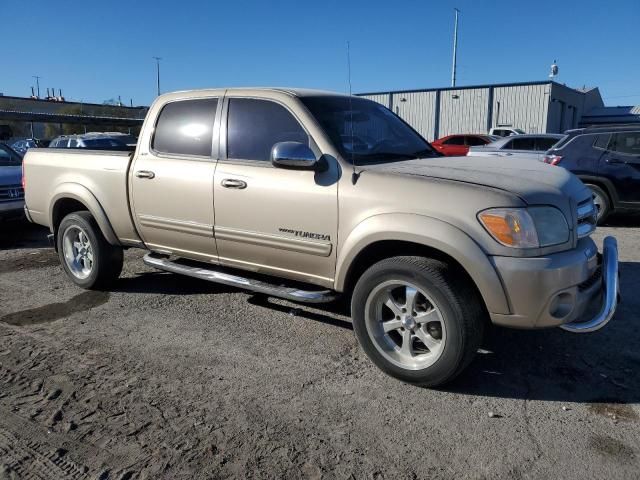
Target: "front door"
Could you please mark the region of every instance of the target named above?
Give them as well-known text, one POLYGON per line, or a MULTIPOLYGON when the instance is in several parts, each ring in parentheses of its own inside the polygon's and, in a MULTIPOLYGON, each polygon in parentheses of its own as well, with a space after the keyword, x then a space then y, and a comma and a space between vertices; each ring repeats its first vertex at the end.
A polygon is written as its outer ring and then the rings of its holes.
POLYGON ((249 270, 277 275, 328 286, 332 285, 335 269, 335 247, 337 243, 337 175, 334 168, 326 171, 298 170, 274 167, 270 161, 270 152, 275 143, 286 141, 303 142, 317 152, 314 141, 298 120, 296 113, 275 100, 236 97, 225 100, 226 108, 222 115, 228 119, 221 123, 221 148, 222 158, 217 164, 214 181, 215 209, 215 232, 220 263, 249 270))
POLYGON ((132 208, 137 229, 149 249, 206 261, 217 261, 217 253, 213 232, 213 179, 217 154, 217 139, 213 139, 214 126, 219 100, 215 98, 191 98, 167 103, 160 112, 148 150, 143 148, 135 158, 130 177, 130 190, 132 194, 132 208))
POLYGON ((624 203, 635 204, 640 203, 640 130, 634 131, 620 132, 612 134, 608 146, 600 159, 599 170, 599 174, 610 181, 615 186, 620 202, 624 203))

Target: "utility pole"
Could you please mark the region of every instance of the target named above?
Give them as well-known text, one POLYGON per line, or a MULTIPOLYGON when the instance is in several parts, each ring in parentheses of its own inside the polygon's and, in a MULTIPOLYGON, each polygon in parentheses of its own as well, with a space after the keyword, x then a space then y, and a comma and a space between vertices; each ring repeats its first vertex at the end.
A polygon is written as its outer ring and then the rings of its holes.
POLYGON ((40 76, 31 76, 36 79, 37 87, 37 97, 39 100, 40 96, 39 79, 43 77, 40 76))
POLYGON ((154 56, 153 58, 156 60, 157 74, 157 93, 158 97, 161 93, 160 92, 160 63, 161 57, 154 56))
POLYGON ((453 47, 452 75, 451 86, 454 87, 456 86, 456 80, 457 58, 457 47, 458 25, 458 19, 460 11, 458 8, 454 8, 455 14, 454 32, 453 47))

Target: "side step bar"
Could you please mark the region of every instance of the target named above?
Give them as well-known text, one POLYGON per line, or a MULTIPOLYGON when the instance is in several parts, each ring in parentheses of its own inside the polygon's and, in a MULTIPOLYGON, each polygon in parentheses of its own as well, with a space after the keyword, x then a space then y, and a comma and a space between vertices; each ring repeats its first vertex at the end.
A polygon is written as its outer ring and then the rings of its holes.
POLYGON ((299 302, 312 303, 324 303, 333 301, 337 296, 336 292, 329 290, 306 290, 269 283, 264 281, 240 276, 221 271, 209 266, 205 267, 193 266, 149 253, 142 258, 146 265, 161 270, 184 275, 208 281, 249 290, 255 292, 299 302))

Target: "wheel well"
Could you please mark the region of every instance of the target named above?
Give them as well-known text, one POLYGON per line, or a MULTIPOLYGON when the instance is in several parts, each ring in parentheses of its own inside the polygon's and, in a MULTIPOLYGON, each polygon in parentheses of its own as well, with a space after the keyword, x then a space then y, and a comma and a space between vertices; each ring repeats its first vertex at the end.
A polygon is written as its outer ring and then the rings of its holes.
POLYGON ((381 260, 396 256, 420 256, 440 260, 446 263, 468 279, 469 283, 474 289, 486 312, 486 305, 482 296, 477 286, 471 277, 461 264, 456 259, 445 253, 437 249, 424 245, 406 241, 386 240, 372 243, 366 247, 359 253, 351 264, 348 271, 345 283, 344 293, 350 295, 357 281, 366 269, 381 260))
POLYGON ((80 201, 70 198, 64 198, 57 201, 53 207, 52 222, 52 226, 54 235, 57 235, 57 231, 60 224, 64 217, 71 213, 78 211, 88 211, 88 208, 80 201))
POLYGON ((615 198, 611 189, 607 182, 598 180, 596 179, 589 178, 581 180, 587 185, 591 184, 600 187, 605 193, 609 199, 611 211, 615 208, 615 198))

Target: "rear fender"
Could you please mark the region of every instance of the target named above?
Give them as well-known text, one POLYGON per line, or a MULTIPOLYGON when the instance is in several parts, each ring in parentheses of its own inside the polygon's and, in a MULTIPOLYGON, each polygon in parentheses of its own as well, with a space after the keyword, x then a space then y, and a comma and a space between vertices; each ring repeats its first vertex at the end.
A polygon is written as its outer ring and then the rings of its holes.
POLYGON ((75 183, 64 183, 57 186, 54 191, 50 204, 50 210, 48 216, 49 224, 54 231, 54 213, 58 202, 65 199, 73 199, 83 204, 95 219, 102 233, 109 244, 114 245, 121 245, 104 210, 99 202, 93 194, 85 186, 75 183))

